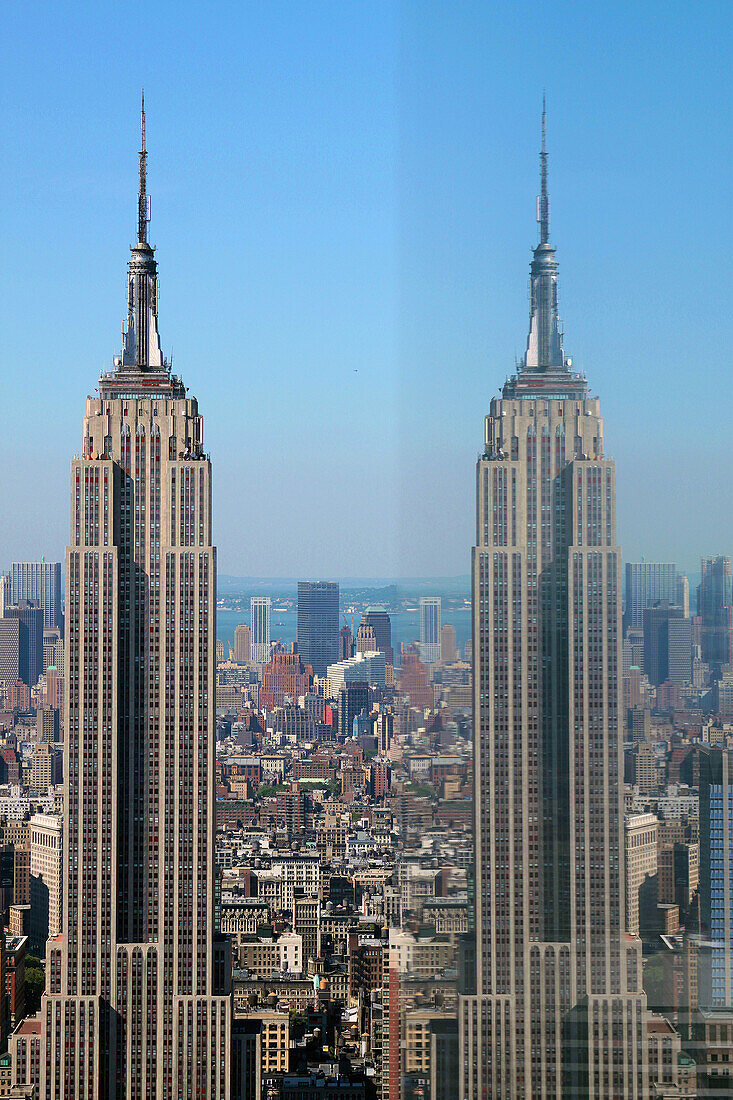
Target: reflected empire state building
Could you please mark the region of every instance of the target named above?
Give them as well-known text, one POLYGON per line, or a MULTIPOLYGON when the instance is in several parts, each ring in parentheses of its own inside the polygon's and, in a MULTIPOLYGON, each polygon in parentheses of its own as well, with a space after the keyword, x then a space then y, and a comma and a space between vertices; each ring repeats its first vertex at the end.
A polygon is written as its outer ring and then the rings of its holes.
POLYGON ((605 457, 600 403, 564 353, 558 314, 558 266, 550 239, 544 107, 538 243, 532 255, 529 333, 525 358, 490 406, 476 478, 477 541, 472 554, 475 814, 475 967, 460 999, 460 1098, 643 1097, 649 1095, 645 1051, 646 1003, 641 984, 641 945, 624 931, 621 694, 621 554, 615 538, 615 463, 605 457))
POLYGON ((81 456, 71 462, 71 533, 66 555, 66 750, 63 877, 65 928, 47 948, 47 988, 43 1000, 39 1096, 44 1100, 118 1098, 230 1097, 230 970, 223 944, 214 934, 215 656, 216 553, 211 540, 211 465, 203 450, 203 423, 196 404, 161 353, 157 314, 158 280, 154 250, 148 242, 149 201, 146 190, 145 118, 143 105, 137 240, 128 265, 128 314, 122 354, 99 380, 98 396, 87 397, 81 456))

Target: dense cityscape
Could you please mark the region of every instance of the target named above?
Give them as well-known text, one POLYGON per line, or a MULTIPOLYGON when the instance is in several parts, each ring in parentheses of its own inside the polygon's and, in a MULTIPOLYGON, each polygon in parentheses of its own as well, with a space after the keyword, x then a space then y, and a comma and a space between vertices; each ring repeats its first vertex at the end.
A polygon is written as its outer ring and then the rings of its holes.
POLYGON ((713 546, 693 579, 670 561, 622 561, 616 530, 615 461, 605 455, 600 401, 566 352, 558 310, 558 261, 551 241, 545 111, 540 155, 539 240, 532 253, 527 349, 489 406, 476 471, 476 534, 469 581, 365 584, 332 580, 217 582, 210 462, 200 408, 160 349, 157 262, 148 235, 147 153, 143 102, 136 241, 128 265, 128 309, 122 349, 86 399, 80 451, 71 460, 69 545, 35 561, 8 562, 0 578, 0 1096, 42 1100, 156 1097, 249 1100, 477 1100, 489 1097, 668 1098, 733 1095, 733 587, 730 556, 713 546))

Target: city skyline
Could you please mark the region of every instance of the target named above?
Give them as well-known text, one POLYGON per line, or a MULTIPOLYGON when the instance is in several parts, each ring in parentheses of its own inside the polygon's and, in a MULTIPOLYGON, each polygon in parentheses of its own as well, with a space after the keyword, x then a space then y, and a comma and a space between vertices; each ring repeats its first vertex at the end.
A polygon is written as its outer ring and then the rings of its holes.
POLYGON ((565 243, 563 318, 574 333, 575 361, 593 376, 612 424, 607 446, 619 463, 619 533, 624 559, 675 559, 683 572, 733 544, 733 523, 724 507, 729 376, 718 348, 728 345, 723 285, 712 262, 727 209, 727 144, 718 140, 727 118, 706 108, 726 103, 721 84, 727 11, 706 23, 699 13, 625 7, 590 27, 565 7, 528 25, 517 14, 498 26, 475 4, 448 18, 440 5, 403 5, 329 7, 297 14, 275 4, 257 19, 253 5, 222 19, 201 47, 195 8, 183 5, 174 34, 176 53, 158 47, 170 28, 161 7, 147 12, 147 45, 131 59, 117 49, 110 7, 41 24, 33 12, 8 28, 19 47, 10 54, 4 107, 10 176, 21 183, 10 195, 8 257, 23 254, 23 275, 9 279, 8 317, 0 349, 8 365, 28 357, 34 368, 8 394, 13 422, 24 422, 39 384, 58 398, 38 438, 3 452, 11 508, 29 504, 24 529, 0 534, 0 561, 25 560, 41 545, 55 558, 64 544, 63 476, 52 456, 74 449, 72 394, 88 386, 83 365, 110 361, 116 292, 114 258, 128 241, 130 172, 120 155, 140 85, 148 87, 153 110, 156 240, 172 276, 161 303, 166 326, 186 352, 176 366, 198 380, 195 396, 216 412, 209 443, 222 472, 216 486, 217 539, 223 572, 323 577, 343 571, 388 576, 465 574, 472 499, 452 491, 472 466, 471 416, 492 390, 492 379, 510 373, 522 313, 523 250, 532 244, 531 206, 535 188, 524 168, 536 150, 533 123, 542 86, 547 86, 552 150, 559 156, 555 220, 565 243), (337 548, 326 546, 290 472, 282 433, 292 438, 311 479, 326 483, 337 467, 346 486, 344 536, 337 548), (695 442, 678 462, 682 424, 674 396, 700 361, 720 399, 711 410, 701 391, 687 391, 684 430, 695 442), (186 305, 192 251, 217 274, 215 295, 191 312, 186 305), (40 68, 53 34, 71 57, 84 48, 87 65, 70 67, 52 84, 40 68), (240 550, 238 515, 258 515, 257 544, 240 550), (361 531, 355 501, 372 492, 377 523, 361 531), (86 288, 85 324, 78 326, 68 287, 79 279, 86 288), (242 478, 241 421, 247 422, 247 448, 263 471, 242 478), (435 496, 445 502, 445 523, 438 541, 425 501, 435 496), (654 406, 655 423, 641 434, 632 406, 654 406), (627 49, 609 70, 602 36, 627 49), (251 65, 243 76, 234 43, 248 42, 251 65), (671 243, 683 245, 684 263, 668 264, 671 243), (283 516, 300 532, 297 540, 282 539, 283 516), (581 57, 586 78, 579 94, 575 64, 581 57), (220 76, 206 62, 220 49, 220 76), (716 150, 716 171, 698 172, 716 150), (682 40, 688 62, 681 74, 677 62, 682 40), (354 461, 342 465, 344 434, 354 461), (653 25, 653 47, 637 53, 653 25), (374 448, 374 422, 381 422, 380 447, 374 448), (528 80, 525 57, 537 59, 528 80))
MULTIPOLYGON (((33 378, 33 409, 5 485, 6 524, 26 546, 0 547, 0 1093, 55 1100, 306 1100, 326 1093, 361 1100, 589 1100, 733 1094, 733 924, 729 918, 733 848, 733 522, 715 502, 710 446, 727 446, 724 356, 710 362, 728 319, 709 245, 713 204, 684 192, 693 140, 665 163, 660 151, 673 128, 658 99, 639 92, 671 67, 674 35, 690 25, 686 12, 671 11, 651 51, 639 49, 650 14, 626 8, 572 21, 563 50, 588 64, 569 73, 555 47, 567 9, 495 21, 486 5, 349 0, 301 6, 254 1, 203 18, 186 0, 174 20, 156 3, 125 70, 131 82, 169 30, 159 68, 138 101, 140 148, 135 158, 120 108, 127 84, 83 102, 74 162, 60 152, 53 175, 59 225, 42 234, 49 199, 36 197, 27 248, 9 280, 9 347, 25 317, 28 340, 8 390, 15 424, 33 378), (124 210, 128 248, 121 340, 106 332, 108 263, 121 267, 112 199, 124 210), (114 185, 87 116, 106 116, 114 185), (98 187, 80 222, 73 207, 84 168, 98 187), (710 365, 704 384, 691 384, 690 338, 710 365), (60 312, 56 358, 35 359, 53 329, 50 300, 60 312), (47 500, 40 539, 33 476, 37 459, 47 500), (52 546, 58 496, 68 525, 63 554, 52 546), (688 232, 696 222, 709 265, 702 276, 688 232), (66 261, 61 285, 46 264, 60 246, 66 261), (657 202, 642 163, 671 187, 657 202), (34 290, 35 325, 23 304, 24 279, 34 290), (678 305, 689 283, 706 308, 678 305), (341 586, 342 571, 378 576, 341 586), (603 70, 619 38, 624 62, 603 70), (623 508, 634 532, 624 555, 623 508), (221 534, 233 558, 218 568, 221 534), (512 228, 526 225, 530 256, 512 228), (163 109, 149 129, 150 99, 163 109)), ((114 18, 104 5, 87 21, 47 25, 65 59, 114 18)), ((675 126, 707 149, 715 127, 678 108, 675 126)), ((54 106, 62 111, 75 77, 61 78, 54 106)), ((82 69, 86 81, 108 51, 101 49, 82 69)), ((24 104, 32 133, 48 127, 24 104)), ((699 84, 715 85, 714 53, 699 84)))

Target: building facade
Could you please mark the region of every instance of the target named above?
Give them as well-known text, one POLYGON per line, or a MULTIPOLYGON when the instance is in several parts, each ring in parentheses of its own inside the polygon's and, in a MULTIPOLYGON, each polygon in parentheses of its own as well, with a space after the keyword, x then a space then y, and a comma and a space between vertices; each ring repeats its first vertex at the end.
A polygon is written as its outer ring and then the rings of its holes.
POLYGON ((62 854, 62 819, 54 814, 36 814, 30 820, 30 888, 31 922, 30 940, 33 949, 45 952, 46 941, 58 935, 62 928, 63 903, 62 854))
POLYGON ((430 597, 420 597, 419 605, 420 613, 420 635, 419 652, 421 660, 426 664, 431 664, 441 660, 442 597, 432 596, 430 597))
POLYGON ((20 664, 20 679, 31 688, 36 684, 43 671, 43 612, 39 605, 25 599, 5 610, 6 619, 17 619, 21 624, 21 632, 25 638, 25 647, 21 641, 20 652, 25 654, 25 659, 20 664))
POLYGON ((251 633, 249 625, 245 624, 239 624, 235 627, 234 638, 234 661, 241 664, 248 664, 251 659, 251 633))
POLYGON ((649 879, 653 879, 657 875, 658 857, 658 821, 654 814, 632 814, 626 818, 624 835, 625 845, 626 889, 626 930, 635 936, 640 934, 639 891, 649 879))
POLYGON ((615 468, 604 452, 600 404, 564 353, 557 306, 557 261, 550 241, 543 115, 540 239, 531 263, 530 330, 523 363, 490 406, 476 480, 476 544, 472 552, 475 820, 475 965, 466 968, 459 1005, 460 1075, 458 1096, 472 1100, 487 1097, 640 1097, 648 1095, 645 1049, 645 997, 641 989, 640 942, 626 937, 623 865, 621 689, 621 560, 615 532, 615 468))
POLYGON ((216 552, 211 542, 211 465, 203 449, 203 423, 198 407, 161 353, 157 316, 157 265, 147 237, 146 159, 143 112, 137 238, 128 267, 128 315, 122 354, 99 380, 98 396, 87 397, 80 457, 71 462, 71 537, 66 552, 66 762, 63 846, 64 930, 47 948, 47 984, 41 1007, 42 1057, 39 1097, 43 1100, 98 1100, 109 1097, 170 1099, 183 1096, 229 1097, 230 1007, 222 949, 214 936, 216 552))
POLYGON ((375 605, 367 607, 362 616, 360 625, 373 628, 377 649, 385 654, 387 664, 394 664, 394 652, 392 644, 391 627, 391 617, 385 608, 375 605))
POLYGON ((312 665, 315 675, 324 676, 328 665, 336 662, 338 658, 339 626, 339 585, 335 582, 320 581, 312 582, 302 581, 298 583, 297 608, 297 639, 298 649, 304 663, 312 665))
POLYGON ((704 558, 701 562, 701 580, 698 590, 697 612, 701 620, 701 643, 702 659, 718 671, 725 665, 730 665, 733 658, 733 580, 731 574, 731 558, 722 556, 712 558, 704 558))
POLYGON ((625 566, 625 605, 623 621, 624 633, 629 629, 642 629, 644 610, 656 603, 663 601, 671 605, 677 604, 678 592, 678 575, 676 565, 672 563, 644 562, 627 562, 625 566))
POLYGON ((265 664, 271 659, 271 614, 272 602, 270 597, 251 597, 250 603, 251 617, 251 648, 252 660, 260 664, 265 664))
POLYGON ((699 870, 701 934, 704 948, 699 965, 699 1004, 706 1009, 733 1009, 733 916, 730 905, 733 883, 733 751, 726 749, 705 749, 700 750, 700 784, 699 791, 700 853, 699 870))
POLYGON ((11 588, 11 603, 17 604, 22 600, 32 601, 43 609, 43 626, 62 628, 63 619, 61 562, 39 562, 12 563, 10 576, 11 588))

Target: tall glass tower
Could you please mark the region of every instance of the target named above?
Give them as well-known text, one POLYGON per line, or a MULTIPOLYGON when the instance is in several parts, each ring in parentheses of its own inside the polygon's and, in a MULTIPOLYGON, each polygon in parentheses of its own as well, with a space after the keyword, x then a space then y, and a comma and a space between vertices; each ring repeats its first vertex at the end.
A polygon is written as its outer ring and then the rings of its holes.
POLYGON ((122 354, 99 380, 98 395, 87 398, 80 455, 71 462, 71 536, 66 552, 66 751, 63 855, 64 931, 47 945, 47 987, 41 1006, 42 1031, 39 1097, 47 1099, 229 1097, 230 1004, 226 952, 214 935, 216 552, 211 540, 211 464, 203 449, 203 423, 198 407, 161 353, 157 313, 157 265, 147 235, 145 120, 143 108, 137 238, 128 267, 128 314, 122 354))
POLYGON ((641 990, 641 953, 639 940, 625 936, 621 788, 621 558, 615 531, 615 467, 605 455, 600 404, 565 355, 558 315, 558 266, 550 239, 544 109, 538 243, 532 258, 529 333, 524 361, 490 405, 476 479, 476 543, 472 552, 475 821, 475 970, 460 999, 460 1098, 643 1097, 649 1093, 645 1063, 645 998, 641 990))
POLYGON ((298 582, 297 599, 297 638, 298 650, 304 664, 311 664, 316 675, 325 676, 328 665, 335 663, 338 658, 339 614, 339 583, 323 581, 309 582, 298 582))

